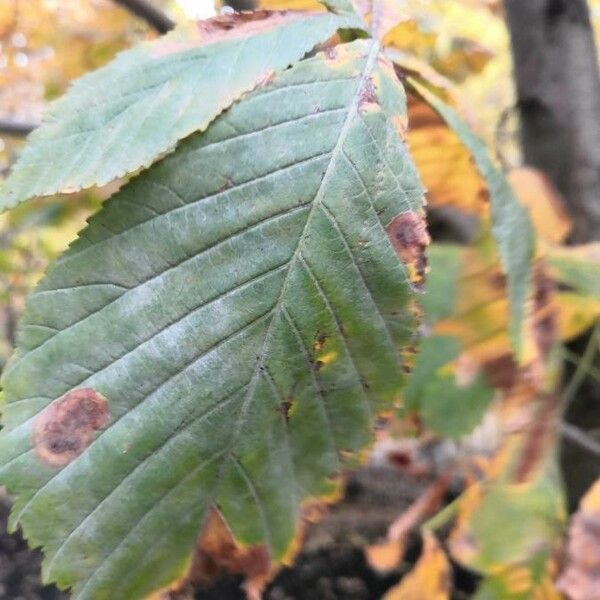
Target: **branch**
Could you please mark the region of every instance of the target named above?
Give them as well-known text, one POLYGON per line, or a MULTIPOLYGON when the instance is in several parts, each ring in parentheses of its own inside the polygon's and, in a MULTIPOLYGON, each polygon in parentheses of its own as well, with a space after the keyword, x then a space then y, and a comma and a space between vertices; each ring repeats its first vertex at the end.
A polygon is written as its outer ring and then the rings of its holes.
POLYGON ((17 121, 9 119, 4 119, 0 118, 0 134, 19 136, 26 136, 38 126, 38 123, 21 121, 17 121))
POLYGON ((562 433, 564 437, 581 448, 600 457, 600 443, 579 428, 571 424, 563 422, 561 426, 562 433))
POLYGON ((162 34, 166 33, 175 27, 175 22, 168 17, 163 11, 156 7, 146 0, 113 0, 130 12, 143 19, 158 32, 162 34))

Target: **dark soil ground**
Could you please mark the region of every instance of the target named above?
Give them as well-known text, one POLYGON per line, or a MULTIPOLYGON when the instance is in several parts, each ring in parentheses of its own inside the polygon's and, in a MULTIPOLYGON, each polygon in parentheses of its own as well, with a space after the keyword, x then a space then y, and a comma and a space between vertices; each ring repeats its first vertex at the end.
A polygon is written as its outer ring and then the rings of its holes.
POLYGON ((29 550, 25 542, 19 534, 9 535, 6 530, 9 507, 7 499, 3 497, 0 500, 0 599, 5 600, 62 600, 68 598, 53 586, 42 586, 40 580, 40 574, 41 552, 29 550))

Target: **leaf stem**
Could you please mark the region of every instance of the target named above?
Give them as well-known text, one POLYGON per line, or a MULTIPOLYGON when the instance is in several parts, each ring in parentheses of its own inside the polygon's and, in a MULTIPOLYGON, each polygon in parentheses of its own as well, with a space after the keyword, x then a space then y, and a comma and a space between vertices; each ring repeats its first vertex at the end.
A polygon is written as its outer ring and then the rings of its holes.
POLYGON ((459 496, 438 512, 421 526, 421 530, 433 531, 442 527, 455 517, 459 507, 459 501, 463 496, 459 496))

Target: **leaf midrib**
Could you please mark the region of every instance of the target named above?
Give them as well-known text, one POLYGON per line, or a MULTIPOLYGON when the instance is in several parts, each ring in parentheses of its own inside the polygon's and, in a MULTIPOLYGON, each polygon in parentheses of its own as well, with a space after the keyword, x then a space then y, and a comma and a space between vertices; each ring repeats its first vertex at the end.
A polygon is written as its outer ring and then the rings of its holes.
MULTIPOLYGON (((242 403, 238 417, 234 426, 232 438, 229 448, 229 454, 232 451, 239 437, 248 410, 255 393, 261 372, 265 365, 265 359, 274 331, 274 324, 282 310, 290 279, 290 274, 294 264, 301 257, 301 249, 306 238, 315 214, 322 203, 323 193, 332 175, 332 166, 337 163, 337 154, 341 152, 351 125, 358 112, 360 100, 360 93, 363 88, 375 65, 380 46, 376 40, 372 39, 371 45, 359 83, 357 87, 354 99, 348 110, 346 118, 342 127, 337 141, 331 153, 331 158, 311 206, 307 220, 293 255, 290 260, 287 272, 278 298, 272 312, 270 321, 266 331, 263 344, 258 353, 259 358, 256 363, 254 372, 249 383, 249 388, 246 397, 242 403)), ((228 461, 224 461, 222 471, 228 461)))

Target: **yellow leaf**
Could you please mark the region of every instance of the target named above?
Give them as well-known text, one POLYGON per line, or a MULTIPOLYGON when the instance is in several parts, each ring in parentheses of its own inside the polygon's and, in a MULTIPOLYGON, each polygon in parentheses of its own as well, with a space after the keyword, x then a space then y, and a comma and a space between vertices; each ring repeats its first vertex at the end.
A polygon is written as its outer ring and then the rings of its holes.
POLYGON ((383 44, 400 50, 414 52, 421 54, 434 47, 438 37, 437 33, 433 31, 425 31, 416 20, 404 16, 403 20, 387 32, 383 40, 383 44))
MULTIPOLYGON (((449 335, 457 337, 461 342, 463 350, 476 363, 486 366, 491 373, 492 382, 499 387, 504 387, 499 367, 506 366, 511 370, 517 368, 512 359, 512 351, 508 332, 509 310, 505 277, 502 272, 496 253, 490 246, 488 238, 483 238, 479 244, 462 250, 460 274, 457 286, 459 291, 452 315, 433 324, 433 332, 438 335, 449 335)), ((547 291, 548 279, 542 263, 538 262, 534 267, 534 290, 526 305, 525 334, 523 338, 523 364, 530 364, 538 360, 542 351, 547 351, 546 342, 540 347, 541 337, 552 323, 547 320, 553 315, 552 294, 547 291)), ((553 327, 547 333, 553 338, 553 327)))
POLYGON ((562 340, 567 341, 577 337, 587 330, 591 328, 600 316, 600 300, 580 295, 570 292, 559 292, 556 296, 556 302, 560 335, 562 340))
POLYGON ((408 106, 409 122, 408 143, 422 179, 428 191, 429 205, 436 207, 449 206, 470 214, 486 217, 489 213, 489 194, 484 181, 474 163, 471 155, 457 136, 431 107, 420 98, 410 94, 408 106))
POLYGON ((537 234, 547 242, 558 243, 563 242, 573 225, 564 208, 563 200, 558 191, 546 176, 535 168, 516 168, 509 171, 508 178, 521 203, 528 208, 537 234))
POLYGON ((380 573, 385 573, 396 570, 401 562, 405 552, 405 547, 403 541, 393 540, 367 546, 364 551, 367 562, 373 569, 380 573))
POLYGON ((403 2, 396 0, 352 0, 357 11, 363 19, 370 27, 373 37, 381 41, 383 41, 387 34, 400 23, 409 20, 410 16, 409 12, 403 2))
POLYGON ((423 538, 424 546, 422 554, 413 570, 401 580, 399 584, 393 588, 384 596, 384 600, 446 600, 450 599, 451 581, 451 568, 443 550, 435 537, 431 532, 423 531, 423 538))

